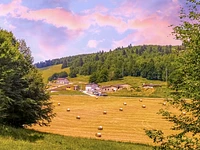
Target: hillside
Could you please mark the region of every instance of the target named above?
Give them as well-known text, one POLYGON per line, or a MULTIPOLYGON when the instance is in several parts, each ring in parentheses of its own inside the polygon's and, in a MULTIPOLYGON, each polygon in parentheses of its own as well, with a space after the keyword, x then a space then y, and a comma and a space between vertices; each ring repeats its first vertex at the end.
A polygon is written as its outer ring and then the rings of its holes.
POLYGON ((48 78, 52 75, 53 75, 53 73, 61 72, 62 71, 66 71, 67 73, 71 72, 69 70, 69 68, 67 68, 61 69, 61 63, 60 65, 56 65, 42 68, 39 69, 40 73, 41 72, 43 79, 43 80, 46 84, 48 82, 48 78))
MULTIPOLYGON (((108 93, 109 96, 120 96, 139 97, 143 96, 148 97, 166 97, 168 96, 170 91, 169 90, 167 87, 166 82, 157 80, 148 80, 144 78, 140 77, 134 77, 128 76, 119 80, 115 80, 106 82, 99 83, 100 86, 116 85, 121 84, 129 84, 131 87, 131 89, 118 91, 114 93, 108 93), (151 89, 145 89, 141 88, 141 87, 143 83, 148 84, 152 83, 153 84, 157 84, 162 86, 160 87, 155 88, 151 89)), ((61 69, 61 65, 53 65, 55 66, 50 66, 45 68, 39 69, 42 74, 44 81, 47 81, 44 83, 48 83, 47 82, 48 77, 57 72, 66 71, 68 74, 69 72, 69 68, 67 68, 61 69)), ((89 76, 79 75, 76 76, 78 77, 72 78, 68 77, 69 81, 75 85, 79 85, 81 88, 81 90, 85 90, 85 86, 88 82, 89 84, 89 76)), ((66 86, 58 87, 57 90, 58 92, 52 94, 56 95, 60 94, 73 95, 80 95, 81 93, 77 91, 66 91, 66 86)), ((55 84, 55 86, 59 86, 57 85, 55 84)))
POLYGON ((38 68, 43 68, 46 66, 52 66, 60 64, 62 68, 70 68, 69 76, 73 78, 78 75, 90 76, 89 81, 98 83, 120 79, 127 76, 138 77, 142 77, 151 80, 155 80, 166 81, 167 79, 176 68, 176 61, 181 54, 181 51, 184 50, 184 47, 167 45, 168 46, 151 45, 133 46, 129 45, 128 47, 124 47, 115 49, 108 52, 101 51, 96 53, 72 56, 40 62, 35 64, 38 68))

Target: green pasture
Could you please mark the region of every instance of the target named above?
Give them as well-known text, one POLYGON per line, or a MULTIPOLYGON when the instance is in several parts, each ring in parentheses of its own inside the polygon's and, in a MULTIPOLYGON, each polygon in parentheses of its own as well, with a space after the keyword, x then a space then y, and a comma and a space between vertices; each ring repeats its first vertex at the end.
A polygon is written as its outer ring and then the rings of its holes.
POLYGON ((0 150, 53 150, 123 150, 151 150, 152 148, 153 147, 147 145, 141 144, 137 144, 121 142, 109 141, 86 138, 85 138, 65 136, 54 134, 50 134, 36 131, 27 129, 17 129, 6 126, 4 126, 0 125, 0 150))

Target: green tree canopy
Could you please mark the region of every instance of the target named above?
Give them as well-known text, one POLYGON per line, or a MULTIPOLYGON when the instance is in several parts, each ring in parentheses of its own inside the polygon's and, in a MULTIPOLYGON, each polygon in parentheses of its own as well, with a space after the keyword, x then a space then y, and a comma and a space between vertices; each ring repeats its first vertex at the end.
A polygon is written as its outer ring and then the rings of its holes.
POLYGON ((1 29, 0 32, 0 93, 0 123, 16 127, 21 127, 24 125, 38 124, 42 126, 48 124, 54 116, 52 104, 49 100, 49 94, 45 92, 45 86, 42 80, 41 74, 39 74, 37 70, 32 63, 33 61, 30 50, 26 45, 25 40, 17 41, 11 32, 6 31, 1 29))
POLYGON ((57 80, 57 78, 64 78, 68 77, 68 75, 66 71, 63 71, 59 73, 55 73, 47 79, 49 80, 47 81, 57 80))
POLYGON ((167 136, 164 136, 163 131, 151 130, 147 130, 146 133, 156 142, 161 143, 160 149, 174 149, 185 150, 200 149, 200 90, 199 92, 200 86, 200 0, 187 0, 186 9, 182 9, 180 15, 181 25, 174 27, 174 33, 176 38, 182 41, 185 49, 179 57, 177 69, 172 73, 173 77, 170 81, 170 86, 177 91, 174 92, 173 99, 169 99, 168 101, 171 106, 179 110, 179 113, 174 114, 166 109, 159 110, 163 116, 174 124, 172 129, 178 131, 179 133, 167 136))
POLYGON ((67 68, 68 66, 67 60, 64 60, 62 64, 61 69, 67 68))

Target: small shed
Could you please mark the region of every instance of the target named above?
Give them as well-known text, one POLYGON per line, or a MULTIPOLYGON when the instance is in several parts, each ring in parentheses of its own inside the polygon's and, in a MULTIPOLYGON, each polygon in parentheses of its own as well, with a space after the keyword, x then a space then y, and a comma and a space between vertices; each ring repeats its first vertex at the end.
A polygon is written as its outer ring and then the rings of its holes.
POLYGON ((151 84, 153 83, 147 84, 143 83, 142 86, 144 88, 148 88, 146 89, 157 87, 161 87, 161 85, 157 84, 151 84))
POLYGON ((80 90, 80 86, 78 85, 67 85, 66 88, 66 90, 80 90))

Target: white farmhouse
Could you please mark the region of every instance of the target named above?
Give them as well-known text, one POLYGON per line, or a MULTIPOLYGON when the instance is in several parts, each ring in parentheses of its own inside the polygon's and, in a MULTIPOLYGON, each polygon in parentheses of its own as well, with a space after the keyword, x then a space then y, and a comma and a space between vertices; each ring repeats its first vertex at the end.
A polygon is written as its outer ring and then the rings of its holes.
POLYGON ((87 93, 91 93, 96 91, 99 90, 99 85, 94 83, 90 83, 86 85, 85 90, 87 93))

